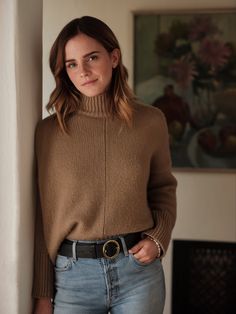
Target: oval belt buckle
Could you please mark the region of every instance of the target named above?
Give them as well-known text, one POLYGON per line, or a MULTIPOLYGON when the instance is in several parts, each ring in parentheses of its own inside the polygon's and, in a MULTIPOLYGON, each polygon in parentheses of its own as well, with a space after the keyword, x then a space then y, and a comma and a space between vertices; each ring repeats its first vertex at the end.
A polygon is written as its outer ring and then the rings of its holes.
POLYGON ((103 246, 103 253, 104 257, 108 259, 112 259, 116 258, 119 254, 120 250, 120 246, 118 242, 115 240, 110 240, 106 242, 105 242, 103 246), (111 254, 113 255, 108 255, 109 253, 109 247, 111 251, 111 254), (114 255, 113 253, 114 250, 114 255))

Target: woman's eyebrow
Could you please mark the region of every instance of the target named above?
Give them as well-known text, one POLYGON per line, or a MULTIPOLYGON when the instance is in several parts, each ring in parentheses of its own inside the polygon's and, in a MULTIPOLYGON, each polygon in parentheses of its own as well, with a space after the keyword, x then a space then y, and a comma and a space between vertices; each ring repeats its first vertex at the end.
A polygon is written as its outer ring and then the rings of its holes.
MULTIPOLYGON (((91 52, 90 52, 82 56, 82 58, 86 58, 91 55, 95 53, 100 53, 100 51, 93 51, 91 52)), ((69 60, 65 60, 65 63, 76 61, 76 59, 67 59, 69 60)))
POLYGON ((95 53, 100 53, 100 51, 93 51, 91 52, 86 54, 81 58, 85 58, 95 53))
POLYGON ((67 59, 69 60, 65 60, 65 63, 77 61, 74 59, 67 59))

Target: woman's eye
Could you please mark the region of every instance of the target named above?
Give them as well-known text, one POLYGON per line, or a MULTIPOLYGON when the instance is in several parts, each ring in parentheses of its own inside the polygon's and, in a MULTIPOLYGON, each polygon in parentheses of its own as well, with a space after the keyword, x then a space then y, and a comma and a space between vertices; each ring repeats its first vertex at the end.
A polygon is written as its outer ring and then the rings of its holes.
POLYGON ((66 66, 70 69, 72 69, 76 67, 76 63, 70 63, 66 66))
POLYGON ((89 62, 97 59, 98 57, 95 55, 93 55, 89 57, 88 60, 89 62))

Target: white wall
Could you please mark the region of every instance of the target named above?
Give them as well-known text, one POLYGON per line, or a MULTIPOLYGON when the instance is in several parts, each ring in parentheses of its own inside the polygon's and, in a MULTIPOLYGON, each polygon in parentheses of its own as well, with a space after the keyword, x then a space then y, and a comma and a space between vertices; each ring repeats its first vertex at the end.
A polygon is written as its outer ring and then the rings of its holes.
MULTIPOLYGON (((121 45, 125 64, 128 68, 130 75, 130 80, 131 86, 133 79, 132 75, 133 61, 133 42, 132 35, 133 31, 132 20, 132 11, 141 10, 171 10, 204 9, 229 8, 236 7, 236 0, 225 0, 222 5, 222 0, 158 0, 121 0, 117 1, 105 0, 69 0, 65 1, 61 0, 48 0, 44 1, 43 44, 44 42, 43 58, 43 104, 47 103, 50 92, 53 88, 54 84, 48 65, 49 50, 58 33, 65 24, 72 19, 84 15, 90 15, 95 16, 105 21, 116 34, 121 45)), ((178 182, 178 217, 176 226, 173 233, 173 238, 184 239, 192 239, 215 240, 236 241, 236 174, 225 173, 195 172, 175 172, 178 182)), ((171 272, 172 247, 171 246, 164 261, 167 289, 167 297, 165 310, 165 314, 170 314, 171 272)))
POLYGON ((0 314, 28 314, 31 310, 32 264, 33 250, 33 224, 34 210, 33 163, 34 131, 37 120, 41 119, 42 89, 42 0, 0 0, 0 35, 1 41, 0 58, 1 62, 0 81, 1 112, 0 119, 0 141, 1 145, 0 162, 0 210, 1 214, 0 225, 0 246, 1 250, 0 267, 0 294, 1 298, 0 309, 0 314))
POLYGON ((17 131, 16 120, 16 101, 15 78, 15 65, 14 61, 15 43, 15 32, 14 34, 16 5, 15 1, 9 1, 5 0, 0 2, 0 33, 1 43, 0 56, 1 63, 0 80, 1 113, 0 118, 0 141, 1 145, 0 162, 0 209, 1 213, 0 226, 1 233, 0 240, 1 255, 0 262, 0 293, 1 297, 0 308, 0 313, 16 313, 17 303, 10 300, 17 300, 17 289, 16 285, 17 275, 17 268, 16 264, 17 252, 16 248, 17 228, 18 195, 17 190, 17 178, 16 135, 17 131))
MULTIPOLYGON (((196 173, 187 173, 175 172, 178 182, 178 189, 177 193, 178 205, 178 211, 177 222, 173 232, 173 239, 203 240, 228 241, 236 241, 236 174, 212 173, 206 173, 202 172, 196 173)), ((171 282, 172 242, 164 261, 164 266, 166 278, 167 290, 167 300, 164 314, 171 314, 171 282)))

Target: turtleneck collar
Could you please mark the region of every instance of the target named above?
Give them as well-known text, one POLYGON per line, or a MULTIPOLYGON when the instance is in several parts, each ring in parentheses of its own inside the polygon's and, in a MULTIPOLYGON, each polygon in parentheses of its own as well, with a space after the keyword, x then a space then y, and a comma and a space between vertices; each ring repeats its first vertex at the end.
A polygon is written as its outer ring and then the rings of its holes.
POLYGON ((108 95, 106 93, 92 97, 88 97, 84 95, 82 95, 80 103, 78 110, 78 114, 79 113, 95 117, 106 117, 111 116, 110 111, 110 105, 111 107, 110 101, 108 95))

